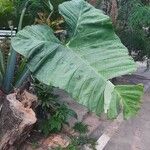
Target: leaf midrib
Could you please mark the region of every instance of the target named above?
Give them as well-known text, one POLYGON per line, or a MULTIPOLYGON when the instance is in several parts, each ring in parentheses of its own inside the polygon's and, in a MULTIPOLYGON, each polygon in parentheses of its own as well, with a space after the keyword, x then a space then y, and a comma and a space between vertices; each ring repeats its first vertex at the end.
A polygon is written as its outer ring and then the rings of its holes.
POLYGON ((77 31, 78 25, 79 27, 79 22, 81 17, 82 11, 82 9, 84 5, 81 5, 79 14, 75 28, 73 33, 72 36, 69 41, 66 45, 70 45, 69 44, 74 38, 77 31))

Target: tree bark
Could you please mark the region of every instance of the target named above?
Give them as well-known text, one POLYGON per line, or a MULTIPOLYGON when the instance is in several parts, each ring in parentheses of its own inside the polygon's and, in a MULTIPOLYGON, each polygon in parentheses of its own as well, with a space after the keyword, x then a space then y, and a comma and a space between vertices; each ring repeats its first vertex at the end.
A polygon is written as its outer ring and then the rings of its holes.
POLYGON ((92 4, 94 6, 96 6, 97 0, 89 0, 88 2, 92 4))
POLYGON ((118 16, 118 1, 116 0, 103 0, 102 5, 103 5, 102 8, 106 14, 110 16, 112 20, 113 24, 115 24, 118 16))
POLYGON ((113 24, 116 24, 116 22, 118 15, 118 9, 117 0, 112 0, 112 4, 111 9, 110 16, 112 20, 113 24))
POLYGON ((30 108, 25 107, 21 102, 16 99, 16 94, 9 94, 4 100, 4 102, 0 111, 0 150, 15 150, 17 146, 19 146, 28 136, 28 135, 32 128, 34 123, 36 122, 36 117, 34 111, 30 108))

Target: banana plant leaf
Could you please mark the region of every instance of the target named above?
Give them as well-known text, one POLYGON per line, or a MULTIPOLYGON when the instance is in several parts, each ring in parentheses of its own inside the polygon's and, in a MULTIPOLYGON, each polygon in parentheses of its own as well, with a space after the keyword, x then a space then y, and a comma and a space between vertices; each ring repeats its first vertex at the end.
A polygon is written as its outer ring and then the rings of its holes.
POLYGON ((91 111, 99 115, 103 112, 107 113, 109 118, 116 118, 121 109, 123 111, 125 119, 134 116, 140 108, 140 101, 143 90, 143 85, 120 85, 116 86, 108 80, 118 76, 133 72, 136 70, 136 66, 132 58, 128 55, 128 51, 114 32, 110 18, 102 13, 103 12, 95 8, 84 0, 73 0, 71 1, 65 2, 59 6, 59 12, 64 18, 68 27, 69 38, 67 43, 64 44, 56 38, 51 28, 47 26, 42 25, 28 26, 19 32, 16 37, 12 39, 12 45, 15 50, 28 59, 28 67, 35 77, 43 83, 57 87, 66 91, 79 103, 87 107, 91 111))

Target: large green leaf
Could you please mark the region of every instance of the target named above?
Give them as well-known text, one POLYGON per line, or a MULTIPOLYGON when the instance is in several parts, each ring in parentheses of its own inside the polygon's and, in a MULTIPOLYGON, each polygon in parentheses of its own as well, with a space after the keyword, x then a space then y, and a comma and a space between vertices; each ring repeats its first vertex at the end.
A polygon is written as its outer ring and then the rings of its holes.
POLYGON ((135 64, 131 57, 128 56, 128 51, 122 44, 119 39, 115 34, 113 30, 112 24, 108 16, 104 15, 102 11, 98 10, 83 0, 73 0, 59 5, 60 14, 64 17, 69 29, 70 37, 68 44, 64 45, 54 36, 52 29, 47 26, 35 25, 37 26, 29 26, 20 31, 14 39, 13 37, 12 44, 13 48, 28 59, 28 64, 29 68, 36 78, 37 78, 42 82, 46 84, 55 86, 65 90, 72 95, 73 98, 79 103, 84 105, 97 114, 104 112, 108 112, 109 118, 115 118, 121 108, 123 109, 125 118, 127 118, 135 114, 139 108, 140 100, 143 88, 141 85, 127 86, 114 86, 109 80, 109 79, 128 73, 130 73, 136 70, 135 64), (130 89, 134 89, 134 94, 130 94, 132 93, 130 89))

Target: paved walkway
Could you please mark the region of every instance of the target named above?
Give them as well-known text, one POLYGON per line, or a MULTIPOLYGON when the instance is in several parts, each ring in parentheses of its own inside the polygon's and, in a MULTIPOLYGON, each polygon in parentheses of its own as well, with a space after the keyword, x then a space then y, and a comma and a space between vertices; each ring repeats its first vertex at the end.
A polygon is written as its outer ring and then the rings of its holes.
MULTIPOLYGON (((146 91, 143 97, 143 101, 141 109, 138 115, 134 118, 127 121, 124 121, 117 132, 114 135, 111 139, 106 146, 104 150, 150 150, 150 80, 148 80, 143 84, 145 85, 145 89, 146 91)), ((137 75, 140 75, 148 79, 150 79, 150 71, 148 72, 144 72, 145 68, 146 67, 140 67, 138 70, 137 75)))
POLYGON ((143 102, 142 107, 137 117, 133 119, 126 121, 123 122, 119 129, 111 139, 107 145, 106 146, 104 150, 150 150, 150 89, 148 89, 143 98, 143 102))

